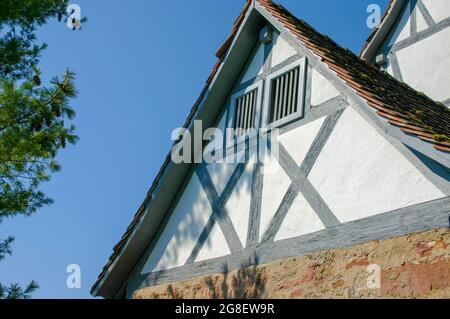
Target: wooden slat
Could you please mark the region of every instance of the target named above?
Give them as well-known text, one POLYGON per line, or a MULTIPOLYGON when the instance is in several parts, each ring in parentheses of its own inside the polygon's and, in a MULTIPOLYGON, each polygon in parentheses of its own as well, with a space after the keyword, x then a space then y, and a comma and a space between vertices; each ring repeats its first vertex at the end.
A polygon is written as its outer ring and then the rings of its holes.
POLYGON ((292 114, 293 98, 292 91, 293 93, 293 78, 294 72, 293 70, 286 76, 288 76, 287 95, 288 96, 287 99, 286 111, 284 115, 285 116, 292 114))
POLYGON ((242 126, 243 132, 244 133, 246 129, 246 125, 248 120, 249 112, 248 102, 249 98, 248 94, 243 97, 244 101, 244 111, 243 122, 242 126))
POLYGON ((243 99, 242 97, 238 99, 239 103, 238 102, 239 115, 237 119, 236 129, 238 130, 238 135, 240 135, 242 130, 243 108, 243 99))
POLYGON ((275 93, 274 100, 273 104, 274 103, 272 115, 272 122, 276 121, 277 119, 278 110, 278 106, 280 98, 280 93, 279 95, 280 89, 280 78, 276 78, 274 86, 275 90, 274 95, 275 93))
POLYGON ((299 90, 301 90, 301 88, 299 88, 300 69, 299 68, 295 68, 297 69, 294 72, 294 84, 293 101, 294 105, 293 112, 294 113, 298 111, 298 105, 299 103, 298 98, 299 90))
POLYGON ((285 94, 284 90, 285 86, 285 77, 283 76, 281 77, 280 78, 280 88, 279 92, 280 96, 278 109, 277 118, 276 118, 277 120, 281 119, 282 114, 283 110, 283 107, 285 99, 285 94))
POLYGON ((253 91, 249 93, 249 113, 248 120, 246 124, 246 130, 247 130, 252 127, 253 109, 254 95, 254 91, 253 91))
POLYGON ((283 76, 284 80, 283 95, 282 111, 280 115, 280 119, 285 117, 286 115, 287 104, 288 98, 288 88, 289 84, 288 82, 289 78, 289 74, 287 73, 283 76))
POLYGON ((237 131, 237 135, 242 135, 246 133, 250 128, 254 128, 255 122, 257 99, 257 94, 258 90, 256 89, 236 99, 236 110, 234 124, 237 131))
POLYGON ((287 115, 289 115, 293 113, 294 103, 294 89, 295 73, 295 69, 290 72, 289 89, 289 97, 288 110, 287 115))
POLYGON ((256 110, 258 94, 258 90, 255 90, 253 93, 254 96, 253 97, 252 114, 252 118, 251 127, 254 128, 255 128, 256 124, 255 122, 256 120, 256 110))

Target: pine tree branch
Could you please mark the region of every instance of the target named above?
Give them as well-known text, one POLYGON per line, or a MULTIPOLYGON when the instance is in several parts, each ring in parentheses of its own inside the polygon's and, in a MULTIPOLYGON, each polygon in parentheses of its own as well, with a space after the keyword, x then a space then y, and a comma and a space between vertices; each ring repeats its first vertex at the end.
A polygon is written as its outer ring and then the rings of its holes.
MULTIPOLYGON (((61 84, 57 83, 57 89, 55 93, 46 101, 42 105, 40 109, 33 110, 23 115, 19 118, 14 121, 0 127, 0 133, 5 130, 14 126, 19 126, 25 124, 30 117, 38 115, 44 110, 56 101, 56 99, 60 97, 61 93, 65 96, 68 87, 73 79, 73 74, 68 71, 65 75, 63 82, 61 84)), ((0 107, 0 111, 1 109, 4 107, 0 107)))

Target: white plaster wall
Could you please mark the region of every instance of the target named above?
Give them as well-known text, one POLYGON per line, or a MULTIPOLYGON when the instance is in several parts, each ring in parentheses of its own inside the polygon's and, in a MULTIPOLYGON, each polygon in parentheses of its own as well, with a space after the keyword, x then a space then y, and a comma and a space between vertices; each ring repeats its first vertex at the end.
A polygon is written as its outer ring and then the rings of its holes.
POLYGON ((208 165, 207 169, 218 194, 221 195, 225 187, 236 168, 237 164, 231 161, 228 163, 226 159, 225 161, 215 163, 215 164, 208 165))
POLYGON ((187 259, 190 255, 201 233, 212 213, 212 209, 204 191, 196 175, 193 175, 178 203, 166 227, 158 241, 143 269, 143 273, 173 268, 184 265, 187 259))
POLYGON ((313 142, 321 128, 323 124, 326 117, 323 117, 319 119, 297 128, 279 136, 278 139, 279 141, 294 159, 299 166, 302 164, 313 142))
POLYGON ((317 71, 313 69, 312 73, 311 92, 311 105, 316 106, 321 104, 335 97, 340 95, 339 91, 324 77, 317 71))
POLYGON ((440 101, 450 98, 450 28, 446 28, 440 32, 398 52, 397 57, 403 78, 403 80, 414 88, 425 93, 435 100, 440 101))
MULTIPOLYGON (((450 1, 446 0, 422 0, 423 4, 427 9, 434 21, 437 23, 445 19, 446 18, 450 17, 450 1)), ((389 46, 399 42, 407 38, 411 35, 410 28, 410 20, 411 4, 411 0, 409 0, 406 9, 400 19, 400 21, 393 34, 389 41, 389 46)), ((417 18, 417 31, 419 32, 429 28, 421 12, 416 4, 414 8, 417 18)))
MULTIPOLYGON (((264 163, 263 178, 264 178, 261 208, 260 239, 264 235, 283 199, 288 189, 291 184, 291 180, 281 167, 273 154, 267 153, 264 158, 264 163)), ((278 140, 294 159, 299 166, 302 164, 326 117, 319 119, 304 125, 279 136, 278 140)), ((298 203, 297 208, 302 209, 301 203, 298 203)), ((292 226, 297 228, 297 225, 292 226)))
POLYGON ((439 22, 450 16, 450 1, 448 0, 422 0, 423 3, 429 12, 435 22, 439 22))
POLYGON ((259 237, 261 239, 267 230, 291 183, 290 179, 278 163, 274 156, 267 152, 264 157, 263 180, 263 186, 260 219, 260 230, 259 237))
POLYGON ((341 222, 348 222, 444 197, 445 195, 429 181, 398 151, 352 108, 348 108, 342 116, 320 155, 309 177, 312 184, 341 222))
MULTIPOLYGON (((223 146, 224 144, 224 140, 226 132, 225 127, 226 129, 226 112, 215 125, 212 129, 217 128, 212 136, 203 136, 204 139, 209 138, 207 139, 211 141, 205 145, 203 149, 203 160, 209 161, 207 163, 212 163, 216 161, 221 161, 225 155, 225 151, 223 146), (213 155, 212 151, 215 151, 214 157, 213 155)), ((192 143, 194 143, 194 135, 192 135, 192 143)))
POLYGON ((307 234, 312 233, 325 229, 325 227, 318 216, 300 192, 297 197, 294 201, 283 222, 275 238, 275 241, 291 238, 307 234))
POLYGON ((242 83, 246 82, 254 78, 263 73, 264 59, 264 45, 260 44, 257 51, 251 61, 246 70, 241 82, 242 83))
POLYGON ((422 14, 420 10, 419 10, 417 6, 415 8, 416 15, 416 19, 417 31, 420 32, 428 28, 428 26, 425 19, 422 14))
MULTIPOLYGON (((396 53, 403 79, 403 81, 407 83, 417 90, 423 92, 435 100, 440 101, 447 100, 450 96, 450 91, 448 83, 450 83, 450 72, 446 72, 450 67, 450 28, 447 28, 432 36, 424 39, 396 53)), ((444 19, 450 17, 450 0, 422 0, 435 22, 438 23, 444 19)), ((391 38, 390 36, 388 45, 391 46, 410 36, 410 16, 411 1, 409 1, 406 10, 400 19, 400 22, 395 31, 391 38)), ((420 32, 429 28, 422 14, 417 5, 414 9, 416 13, 417 21, 417 31, 420 32)), ((389 61, 384 69, 393 76, 393 71, 389 61)))
POLYGON ((251 198, 254 164, 256 155, 253 155, 250 159, 250 163, 248 163, 245 170, 227 202, 225 206, 239 238, 243 246, 245 246, 247 237, 249 216, 251 202, 251 198))
POLYGON ((231 253, 223 233, 218 223, 215 223, 208 237, 203 246, 200 250, 195 260, 195 262, 216 258, 229 255, 231 253))
MULTIPOLYGON (((208 147, 213 147, 217 149, 222 156, 218 161, 207 166, 208 173, 209 173, 217 192, 220 196, 224 189, 230 178, 237 166, 237 162, 232 155, 227 157, 226 152, 230 150, 223 150, 223 141, 226 137, 227 119, 227 114, 225 111, 216 125, 216 128, 220 129, 223 134, 223 140, 215 140, 209 143, 208 147)), ((204 154, 208 153, 207 152, 207 147, 205 147, 204 154)))
POLYGON ((273 40, 272 61, 272 66, 275 66, 285 61, 296 54, 297 53, 295 49, 290 46, 277 32, 274 32, 273 36, 273 40))

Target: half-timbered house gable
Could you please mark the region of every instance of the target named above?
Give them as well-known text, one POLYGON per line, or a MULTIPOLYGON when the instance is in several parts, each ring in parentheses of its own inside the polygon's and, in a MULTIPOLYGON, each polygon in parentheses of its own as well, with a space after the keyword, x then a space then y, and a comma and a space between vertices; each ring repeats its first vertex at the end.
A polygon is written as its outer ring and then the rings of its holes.
MULTIPOLYGON (((206 148, 193 148, 195 158, 212 150, 225 155, 208 162, 174 164, 169 155, 143 204, 104 269, 93 289, 95 295, 107 297, 131 297, 140 289, 220 272, 239 268, 244 263, 266 263, 321 250, 337 248, 447 226, 450 203, 450 109, 418 92, 337 44, 288 12, 285 8, 268 0, 249 1, 236 21, 231 35, 217 53, 219 59, 185 125, 185 132, 196 133, 195 121, 202 121, 201 135, 213 127, 236 130, 237 134, 203 144, 206 148), (253 131, 257 131, 257 138, 250 138, 253 131)), ((401 33, 392 37, 394 46, 404 40, 401 33)), ((181 147, 182 140, 174 148, 181 147)))
POLYGON ((392 0, 380 25, 374 32, 361 53, 362 57, 377 65, 400 81, 403 81, 417 90, 423 92, 433 99, 450 107, 450 72, 446 71, 450 69, 450 5, 448 1, 444 0, 392 0))

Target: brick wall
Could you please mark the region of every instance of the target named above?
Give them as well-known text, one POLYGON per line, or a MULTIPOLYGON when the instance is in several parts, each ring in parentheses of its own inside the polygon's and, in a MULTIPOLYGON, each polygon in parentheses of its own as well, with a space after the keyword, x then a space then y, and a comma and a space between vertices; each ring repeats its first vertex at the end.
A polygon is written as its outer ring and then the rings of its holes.
POLYGON ((430 231, 391 239, 375 241, 343 249, 323 251, 299 257, 286 259, 255 267, 249 267, 226 273, 194 278, 180 282, 147 288, 135 292, 134 297, 138 299, 147 298, 381 298, 450 298, 450 229, 438 229, 430 231))

